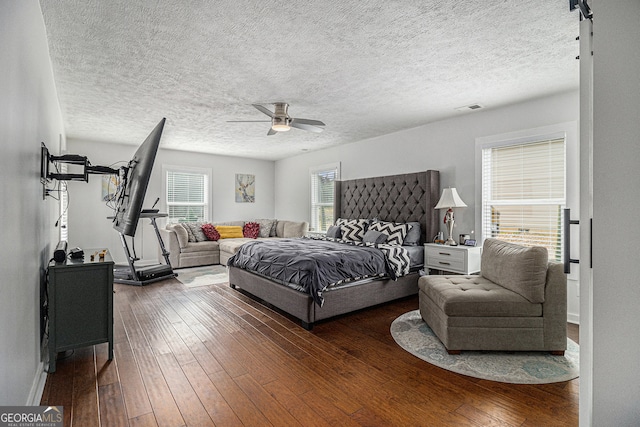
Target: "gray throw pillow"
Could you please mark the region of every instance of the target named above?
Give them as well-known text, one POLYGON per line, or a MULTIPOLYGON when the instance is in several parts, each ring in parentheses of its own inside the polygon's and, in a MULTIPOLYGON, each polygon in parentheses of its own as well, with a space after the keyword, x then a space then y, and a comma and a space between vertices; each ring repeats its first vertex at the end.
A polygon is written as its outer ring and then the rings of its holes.
POLYGON ((189 238, 189 242, 202 242, 208 240, 202 231, 201 227, 205 223, 201 222, 187 222, 182 224, 187 231, 189 238))
POLYGON ((342 232, 340 226, 339 226, 334 225, 330 226, 326 233, 326 237, 333 238, 337 239, 341 238, 342 232))
POLYGON ((372 230, 368 230, 365 234, 362 242, 369 243, 381 244, 386 242, 388 236, 384 233, 378 231, 372 230))
POLYGON ((264 238, 272 236, 272 229, 275 228, 276 220, 274 219, 257 219, 252 222, 254 222, 258 223, 260 227, 259 232, 259 237, 264 238))
POLYGON ((419 222, 408 222, 407 224, 410 228, 407 234, 404 239, 403 244, 405 246, 418 246, 420 243, 421 227, 419 222))

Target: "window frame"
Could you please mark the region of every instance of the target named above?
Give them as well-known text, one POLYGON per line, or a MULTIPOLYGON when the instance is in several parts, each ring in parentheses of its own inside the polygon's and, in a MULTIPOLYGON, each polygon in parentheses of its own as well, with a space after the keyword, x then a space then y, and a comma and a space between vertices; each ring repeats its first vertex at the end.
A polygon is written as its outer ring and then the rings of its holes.
MULTIPOLYGON (((565 206, 572 209, 571 216, 579 216, 579 189, 580 185, 579 166, 579 141, 578 124, 575 120, 542 127, 476 138, 475 163, 476 167, 475 174, 476 189, 475 194, 475 226, 478 231, 478 244, 481 245, 488 236, 483 235, 483 172, 482 164, 483 156, 483 149, 503 146, 523 144, 563 138, 565 142, 565 206)), ((578 244, 578 233, 571 233, 572 248, 576 248, 578 244)), ((566 244, 562 238, 562 247, 566 244)), ((571 276, 577 276, 574 271, 571 276)), ((561 258, 563 252, 561 249, 561 258)))
MULTIPOLYGON (((184 166, 166 165, 162 165, 163 183, 163 197, 164 211, 169 214, 169 207, 172 205, 187 205, 184 203, 176 203, 168 201, 168 183, 169 173, 200 174, 205 176, 204 183, 204 191, 203 189, 204 202, 190 205, 197 206, 203 205, 204 218, 201 221, 209 221, 212 217, 212 193, 212 169, 208 168, 184 166)), ((178 222, 169 216, 166 219, 167 224, 178 222)))
MULTIPOLYGON (((310 231, 317 233, 324 233, 328 230, 315 229, 320 225, 315 223, 315 217, 314 213, 317 206, 334 206, 333 195, 331 202, 315 202, 317 193, 314 187, 314 181, 313 177, 318 175, 319 173, 326 172, 335 171, 335 175, 334 182, 340 180, 340 162, 331 163, 312 167, 309 170, 309 185, 308 187, 310 192, 309 203, 310 210, 309 213, 309 219, 310 231)), ((335 222, 335 211, 334 216, 332 223, 335 222)))

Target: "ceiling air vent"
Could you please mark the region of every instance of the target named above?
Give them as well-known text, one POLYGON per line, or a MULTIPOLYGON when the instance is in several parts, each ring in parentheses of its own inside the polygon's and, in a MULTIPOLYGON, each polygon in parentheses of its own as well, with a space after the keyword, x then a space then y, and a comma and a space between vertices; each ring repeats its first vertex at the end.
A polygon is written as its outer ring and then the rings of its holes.
POLYGON ((455 108, 455 110, 460 111, 465 111, 482 109, 483 107, 482 105, 478 104, 472 104, 466 106, 455 108))

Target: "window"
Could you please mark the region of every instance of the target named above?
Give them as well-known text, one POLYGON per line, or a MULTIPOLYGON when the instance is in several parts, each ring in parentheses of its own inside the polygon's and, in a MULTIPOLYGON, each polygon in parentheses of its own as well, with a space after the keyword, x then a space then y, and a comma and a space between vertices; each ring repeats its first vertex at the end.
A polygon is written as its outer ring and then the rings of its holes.
POLYGON ((523 143, 508 143, 482 148, 482 235, 529 246, 543 246, 547 248, 550 260, 562 261, 563 208, 566 204, 565 136, 523 143))
POLYGON ((165 170, 166 198, 166 202, 168 217, 168 223, 183 222, 208 221, 209 217, 209 189, 210 171, 199 169, 184 169, 162 168, 165 170))
POLYGON ((318 232, 326 232, 329 227, 333 224, 335 219, 333 209, 335 181, 339 179, 339 163, 311 169, 310 173, 311 181, 311 213, 310 230, 318 232))

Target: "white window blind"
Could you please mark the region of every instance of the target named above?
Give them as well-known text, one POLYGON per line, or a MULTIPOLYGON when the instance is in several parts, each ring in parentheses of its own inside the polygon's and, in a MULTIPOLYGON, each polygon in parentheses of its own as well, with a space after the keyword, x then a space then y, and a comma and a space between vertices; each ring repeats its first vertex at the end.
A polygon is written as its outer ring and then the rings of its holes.
POLYGON ((493 237, 528 246, 543 246, 547 248, 551 260, 562 261, 562 215, 566 202, 565 139, 561 138, 536 142, 486 148, 482 149, 482 229, 484 237, 493 237))
POLYGON ((204 173, 168 170, 166 174, 166 199, 168 218, 168 223, 179 222, 208 221, 208 175, 204 173))
POLYGON ((311 216, 310 227, 312 231, 320 232, 324 232, 334 223, 334 194, 335 182, 338 178, 339 168, 337 166, 316 169, 311 171, 311 216))

